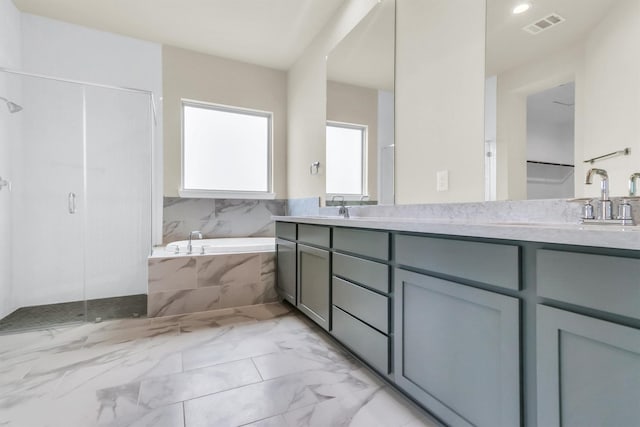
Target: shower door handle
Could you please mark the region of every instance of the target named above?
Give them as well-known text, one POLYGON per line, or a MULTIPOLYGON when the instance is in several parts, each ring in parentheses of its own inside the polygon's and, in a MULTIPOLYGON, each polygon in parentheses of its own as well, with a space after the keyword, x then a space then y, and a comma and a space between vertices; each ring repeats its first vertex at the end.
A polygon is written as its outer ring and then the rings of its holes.
POLYGON ((76 195, 73 191, 68 194, 68 208, 69 214, 75 214, 76 212, 76 195))

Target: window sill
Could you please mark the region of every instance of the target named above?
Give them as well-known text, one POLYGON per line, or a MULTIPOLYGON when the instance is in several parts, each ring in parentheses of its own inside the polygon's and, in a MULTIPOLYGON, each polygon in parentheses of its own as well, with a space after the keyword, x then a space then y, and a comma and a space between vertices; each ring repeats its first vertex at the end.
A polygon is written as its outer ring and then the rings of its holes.
POLYGON ((252 199, 273 200, 277 197, 275 193, 267 192, 244 192, 222 191, 199 190, 181 189, 178 192, 179 196, 183 198, 200 198, 223 199, 252 199))

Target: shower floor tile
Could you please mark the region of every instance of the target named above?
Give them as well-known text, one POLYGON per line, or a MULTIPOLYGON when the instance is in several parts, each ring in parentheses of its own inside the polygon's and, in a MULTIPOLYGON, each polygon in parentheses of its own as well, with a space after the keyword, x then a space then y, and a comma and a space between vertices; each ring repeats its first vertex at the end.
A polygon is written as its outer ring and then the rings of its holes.
MULTIPOLYGON (((85 321, 85 305, 84 301, 69 302, 19 308, 4 318, 0 320, 0 333, 11 331, 17 331, 48 328, 72 323, 85 321)), ((87 320, 92 322, 98 319, 102 320, 146 316, 147 310, 147 294, 118 297, 97 299, 87 301, 87 320)))
POLYGON ((0 426, 40 427, 65 425, 71 427, 103 426, 206 427, 264 426, 291 427, 305 426, 434 427, 439 425, 401 395, 393 390, 306 318, 286 304, 275 303, 162 318, 131 318, 5 335, 0 336, 0 426))

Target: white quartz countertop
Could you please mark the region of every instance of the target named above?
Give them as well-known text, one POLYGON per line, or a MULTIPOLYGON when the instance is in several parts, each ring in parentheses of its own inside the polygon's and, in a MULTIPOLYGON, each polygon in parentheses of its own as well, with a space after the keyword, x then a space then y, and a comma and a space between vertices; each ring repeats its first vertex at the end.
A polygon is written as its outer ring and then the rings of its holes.
POLYGON ((277 221, 362 228, 462 236, 561 244, 640 250, 640 226, 597 225, 540 223, 515 222, 481 222, 455 221, 444 219, 420 218, 366 217, 345 218, 333 216, 274 216, 273 219, 277 221))

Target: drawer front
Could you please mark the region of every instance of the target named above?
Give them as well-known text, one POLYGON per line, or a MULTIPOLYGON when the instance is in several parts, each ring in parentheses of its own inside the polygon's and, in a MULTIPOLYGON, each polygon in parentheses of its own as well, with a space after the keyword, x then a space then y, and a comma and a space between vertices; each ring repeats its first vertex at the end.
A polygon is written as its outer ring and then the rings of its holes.
POLYGON ((342 254, 333 253, 333 274, 349 280, 385 293, 390 293, 389 267, 386 265, 342 254))
POLYGON ((466 279, 515 290, 520 290, 520 252, 518 246, 423 237, 402 235, 396 235, 395 242, 396 259, 398 264, 466 279))
POLYGON ((334 238, 333 245, 334 249, 341 251, 349 252, 360 255, 387 261, 389 258, 389 234, 385 232, 372 231, 341 228, 336 228, 334 231, 334 238))
POLYGON ((538 292, 540 296, 634 318, 640 318, 640 259, 547 250, 538 250, 536 266, 538 292))
POLYGON ((323 247, 328 248, 330 247, 330 227, 304 224, 298 224, 298 240, 305 243, 323 247))
POLYGON ((334 305, 380 331, 386 334, 389 334, 389 301, 388 297, 383 296, 336 277, 332 278, 332 300, 334 305))
POLYGON ((290 240, 296 240, 297 236, 296 229, 296 223, 280 222, 276 222, 276 237, 285 239, 290 240))
POLYGON ((347 347, 383 374, 389 374, 389 344, 388 337, 375 330, 357 319, 338 308, 333 306, 332 314, 333 318, 333 325, 331 333, 347 347))

